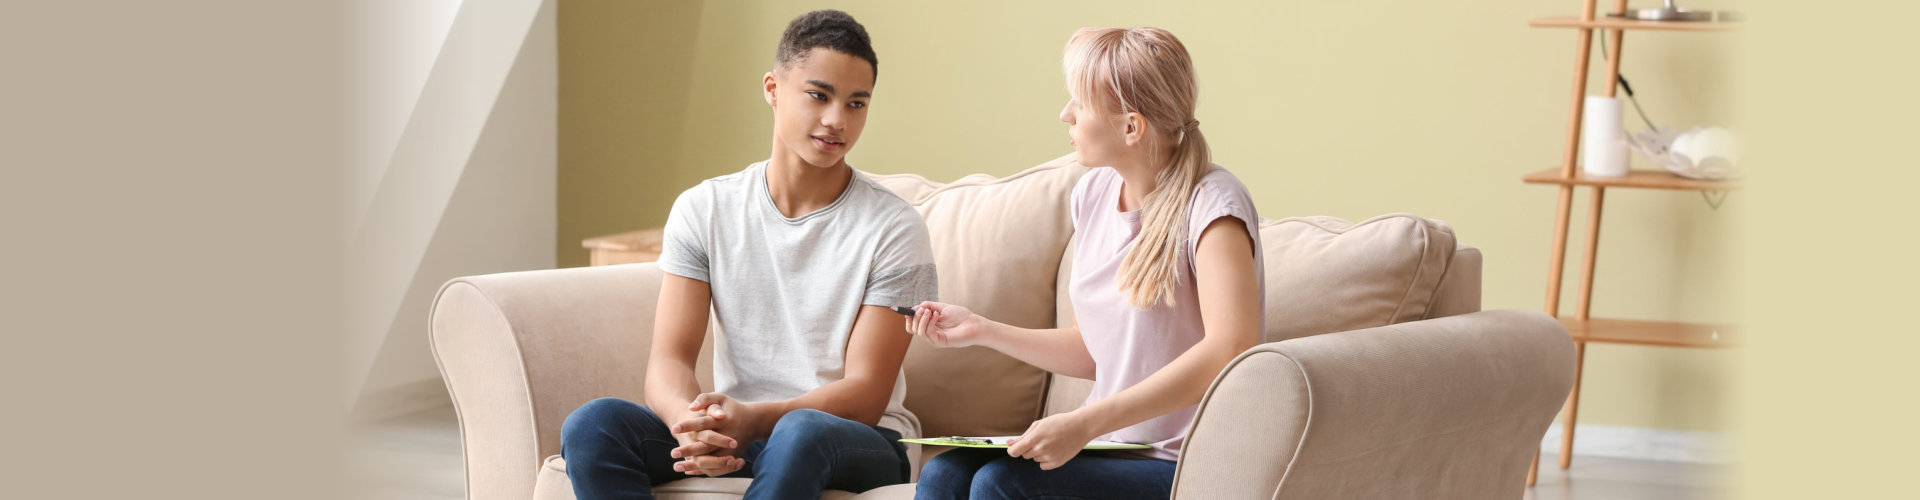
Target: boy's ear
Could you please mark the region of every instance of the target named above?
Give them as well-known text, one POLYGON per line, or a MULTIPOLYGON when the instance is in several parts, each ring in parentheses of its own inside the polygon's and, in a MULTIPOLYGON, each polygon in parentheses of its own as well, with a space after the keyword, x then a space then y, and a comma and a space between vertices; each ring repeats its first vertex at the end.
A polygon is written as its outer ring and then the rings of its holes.
POLYGON ((776 92, 778 84, 776 76, 774 72, 767 72, 763 78, 763 88, 764 98, 769 106, 776 106, 776 92))

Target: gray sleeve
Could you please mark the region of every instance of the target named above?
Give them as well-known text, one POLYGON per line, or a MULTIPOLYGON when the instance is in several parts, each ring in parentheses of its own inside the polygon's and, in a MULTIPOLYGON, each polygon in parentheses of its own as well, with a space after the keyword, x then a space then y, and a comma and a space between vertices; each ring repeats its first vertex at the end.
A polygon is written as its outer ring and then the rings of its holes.
POLYGON ((707 237, 710 233, 708 224, 713 217, 711 203, 704 203, 703 190, 707 185, 703 183, 682 193, 676 200, 668 216, 667 222, 663 230, 662 251, 657 263, 664 272, 704 282, 710 282, 707 237))
POLYGON ((875 265, 869 279, 863 304, 890 307, 912 307, 924 301, 937 301, 938 284, 929 235, 925 222, 918 214, 909 209, 907 214, 899 218, 899 222, 886 229, 888 235, 875 258, 875 265))

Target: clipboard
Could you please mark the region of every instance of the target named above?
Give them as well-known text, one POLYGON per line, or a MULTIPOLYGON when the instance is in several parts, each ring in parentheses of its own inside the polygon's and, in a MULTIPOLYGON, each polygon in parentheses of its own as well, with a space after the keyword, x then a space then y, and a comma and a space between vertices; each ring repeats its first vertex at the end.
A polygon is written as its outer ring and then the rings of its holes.
MULTIPOLYGON (((931 438, 901 438, 900 442, 926 445, 945 446, 968 448, 992 448, 1005 449, 1010 447, 1008 440, 1019 437, 1012 436, 967 437, 962 436, 948 436, 931 438)), ((1088 450, 1138 450, 1151 449, 1151 445, 1098 440, 1093 440, 1081 449, 1088 450)))

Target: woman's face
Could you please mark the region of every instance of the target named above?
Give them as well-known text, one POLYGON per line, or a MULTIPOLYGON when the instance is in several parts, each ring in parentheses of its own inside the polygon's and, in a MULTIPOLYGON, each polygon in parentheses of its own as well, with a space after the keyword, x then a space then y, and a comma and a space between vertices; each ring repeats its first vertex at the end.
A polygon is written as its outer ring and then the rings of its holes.
POLYGON ((1124 116, 1102 112, 1095 106, 1084 103, 1079 99, 1070 99, 1059 115, 1060 120, 1068 125, 1069 140, 1076 153, 1076 159, 1080 164, 1093 167, 1113 166, 1126 148, 1124 116))

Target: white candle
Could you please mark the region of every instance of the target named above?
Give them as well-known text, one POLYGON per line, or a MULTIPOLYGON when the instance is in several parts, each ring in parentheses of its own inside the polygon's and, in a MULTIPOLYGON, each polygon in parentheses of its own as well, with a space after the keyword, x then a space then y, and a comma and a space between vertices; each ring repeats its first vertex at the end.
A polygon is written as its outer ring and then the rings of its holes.
POLYGON ((1583 169, 1589 177, 1617 177, 1626 175, 1628 171, 1628 154, 1621 123, 1622 117, 1621 102, 1615 98, 1600 96, 1586 96, 1582 129, 1583 169))

